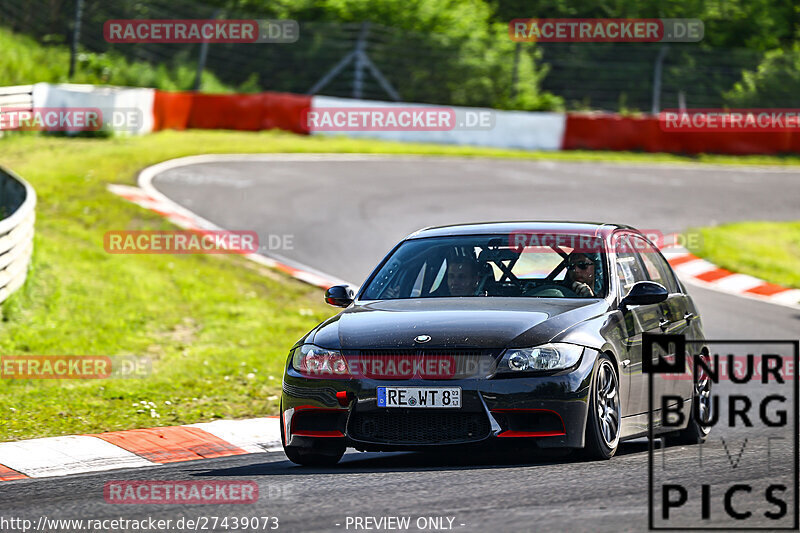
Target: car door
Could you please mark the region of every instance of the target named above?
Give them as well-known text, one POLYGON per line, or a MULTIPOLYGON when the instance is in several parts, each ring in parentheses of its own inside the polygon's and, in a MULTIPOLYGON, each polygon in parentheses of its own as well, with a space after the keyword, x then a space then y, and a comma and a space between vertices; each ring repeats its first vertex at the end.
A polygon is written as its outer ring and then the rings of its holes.
MULTIPOLYGON (((687 295, 683 292, 670 266, 660 252, 648 241, 638 236, 634 236, 638 251, 650 280, 661 284, 670 292, 667 300, 659 304, 661 317, 659 323, 661 331, 666 334, 673 334, 684 335, 688 341, 695 340, 693 330, 690 323, 695 317, 690 307, 687 295)), ((665 394, 680 395, 685 399, 691 398, 691 376, 687 365, 687 371, 681 375, 671 375, 657 376, 664 380, 663 386, 665 394)), ((696 346, 696 343, 687 342, 687 351, 696 346)))
MULTIPOLYGON (((647 413, 648 404, 647 389, 648 384, 647 377, 642 371, 642 332, 657 333, 661 332, 660 324, 662 313, 660 304, 630 306, 623 313, 625 328, 625 337, 624 342, 627 352, 622 362, 622 379, 627 380, 629 393, 625 403, 626 407, 625 416, 647 413)), ((649 280, 645 267, 631 240, 634 235, 625 233, 615 235, 614 241, 616 270, 619 287, 619 300, 625 297, 635 283, 649 280)), ((655 395, 663 394, 665 390, 663 383, 659 383, 656 387, 655 395)))
POLYGON ((659 327, 664 334, 684 334, 687 328, 684 316, 686 309, 686 301, 668 265, 657 249, 648 241, 637 235, 632 235, 631 240, 645 268, 648 280, 658 283, 665 287, 669 293, 667 300, 659 304, 661 317, 659 321, 659 327))

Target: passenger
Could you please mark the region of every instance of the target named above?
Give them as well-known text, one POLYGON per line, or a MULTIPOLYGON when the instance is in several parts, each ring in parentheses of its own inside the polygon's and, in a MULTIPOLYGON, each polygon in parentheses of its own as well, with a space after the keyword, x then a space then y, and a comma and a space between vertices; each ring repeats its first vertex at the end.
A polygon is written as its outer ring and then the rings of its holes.
POLYGON ((565 285, 568 287, 580 297, 595 297, 602 289, 601 278, 597 275, 598 261, 595 254, 590 254, 578 252, 574 252, 568 257, 567 268, 567 273, 565 279, 565 285))

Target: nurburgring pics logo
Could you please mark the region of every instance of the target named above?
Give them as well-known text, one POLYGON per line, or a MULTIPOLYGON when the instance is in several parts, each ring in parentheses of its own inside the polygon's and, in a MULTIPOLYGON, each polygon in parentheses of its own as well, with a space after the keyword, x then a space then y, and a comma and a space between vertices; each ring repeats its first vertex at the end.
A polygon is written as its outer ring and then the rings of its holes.
MULTIPOLYGON (((713 354, 710 362, 705 363, 710 367, 716 382, 729 381, 736 383, 745 383, 751 381, 760 381, 765 383, 769 381, 781 382, 795 379, 795 374, 797 370, 794 365, 794 360, 792 356, 780 356, 776 354, 713 354)), ((693 376, 687 373, 672 373, 664 372, 662 375, 663 379, 692 380, 693 376)), ((687 365, 694 365, 691 356, 687 354, 687 365)), ((696 364, 700 366, 700 361, 696 364)))
POLYGON ((253 231, 197 231, 183 230, 143 231, 108 231, 104 236, 104 248, 107 253, 116 254, 244 254, 255 253, 259 251, 259 241, 258 234, 253 231))
POLYGON ((702 41, 704 34, 704 23, 698 19, 643 19, 623 18, 561 19, 539 18, 522 18, 509 21, 509 35, 512 40, 518 42, 696 42, 702 41))
POLYGON ((296 20, 260 20, 248 19, 240 20, 204 19, 120 19, 106 21, 103 30, 105 40, 110 43, 264 43, 295 43, 299 38, 299 26, 296 20))
POLYGON ((648 499, 649 530, 797 530, 800 519, 798 508, 798 481, 800 477, 798 442, 798 381, 794 376, 800 355, 800 344, 795 340, 714 340, 690 339, 681 334, 656 334, 642 333, 642 373, 639 382, 646 380, 649 393, 648 499), (664 448, 665 437, 655 438, 654 431, 660 424, 665 430, 684 431, 686 438, 696 442, 699 433, 707 436, 701 442, 674 452, 664 448), (682 374, 692 380, 687 384, 673 379, 682 374), (659 458, 653 445, 661 440, 659 458))
POLYGON ((800 109, 692 109, 686 110, 666 109, 659 114, 659 126, 662 131, 669 132, 679 131, 686 132, 712 132, 716 133, 735 132, 790 132, 800 130, 800 109))
POLYGON ((311 131, 441 131, 464 130, 492 130, 495 124, 495 116, 493 111, 486 109, 457 109, 446 107, 416 106, 366 106, 362 107, 339 107, 317 108, 305 111, 302 120, 311 131))

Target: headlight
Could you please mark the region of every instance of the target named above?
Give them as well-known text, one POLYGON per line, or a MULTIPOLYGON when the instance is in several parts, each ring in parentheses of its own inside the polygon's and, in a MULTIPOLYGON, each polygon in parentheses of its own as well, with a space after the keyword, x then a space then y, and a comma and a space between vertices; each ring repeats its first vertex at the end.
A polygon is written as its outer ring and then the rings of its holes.
POLYGON ((305 376, 316 377, 340 377, 349 375, 348 366, 344 357, 339 351, 329 350, 312 345, 307 344, 299 347, 294 350, 292 358, 292 367, 305 376))
POLYGON ((569 368, 573 366, 579 361, 583 351, 583 347, 575 345, 562 343, 550 343, 530 348, 507 349, 498 368, 498 373, 556 370, 569 368))

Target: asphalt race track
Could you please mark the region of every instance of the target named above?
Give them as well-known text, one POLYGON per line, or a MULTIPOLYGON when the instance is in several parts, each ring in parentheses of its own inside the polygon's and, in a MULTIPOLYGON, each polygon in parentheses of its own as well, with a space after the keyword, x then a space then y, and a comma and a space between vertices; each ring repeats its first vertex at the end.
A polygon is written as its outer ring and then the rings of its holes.
MULTIPOLYGON (((494 220, 579 220, 617 222, 667 232, 728 221, 797 219, 800 205, 800 171, 684 166, 653 166, 462 159, 347 156, 303 161, 264 160, 203 164, 172 169, 155 178, 154 186, 170 198, 228 230, 258 230, 263 245, 269 243, 269 235, 293 235, 293 249, 265 250, 268 255, 285 257, 358 284, 391 247, 405 235, 423 226, 494 220)), ((278 516, 281 531, 346 530, 347 517, 410 516, 412 525, 420 517, 451 517, 454 531, 646 531, 648 508, 647 444, 643 440, 621 445, 618 456, 607 462, 586 462, 570 458, 485 454, 472 457, 413 454, 347 454, 337 467, 322 469, 297 468, 280 454, 259 454, 131 470, 0 484, 0 515, 61 518, 171 518, 207 516, 278 516), (105 481, 124 479, 246 479, 258 482, 261 496, 257 504, 234 506, 109 505, 102 500, 105 481)), ((715 339, 796 339, 800 330, 800 311, 689 286, 700 309, 707 337, 715 339)), ((707 482, 725 486, 746 479, 761 487, 767 480, 763 472, 768 456, 756 443, 743 454, 739 471, 711 452, 706 464, 715 467, 707 482)), ((668 461, 677 479, 694 480, 698 447, 672 446, 658 459, 668 461)), ((782 474, 792 470, 789 438, 772 455, 783 453, 790 460, 781 464, 782 474)), ((736 497, 741 506, 764 504, 761 492, 736 497)), ((689 504, 699 517, 699 496, 692 493, 689 504)), ((786 497, 792 514, 795 495, 791 486, 786 497)), ((714 512, 721 512, 721 503, 714 501, 714 512)), ((733 444, 734 459, 742 444, 733 444)))
MULTIPOLYGON (((406 235, 425 226, 503 220, 565 220, 611 222, 669 233, 693 227, 742 220, 791 220, 800 217, 800 171, 711 167, 641 166, 588 163, 532 162, 482 159, 396 158, 361 156, 329 156, 323 161, 311 159, 307 161, 262 161, 213 163, 172 169, 155 178, 154 185, 168 197, 226 229, 258 231, 262 247, 268 245, 269 235, 293 235, 293 250, 265 250, 266 254, 295 260, 358 285, 391 248, 406 235)), ((799 338, 800 311, 694 288, 690 290, 701 310, 707 338, 799 338)))

